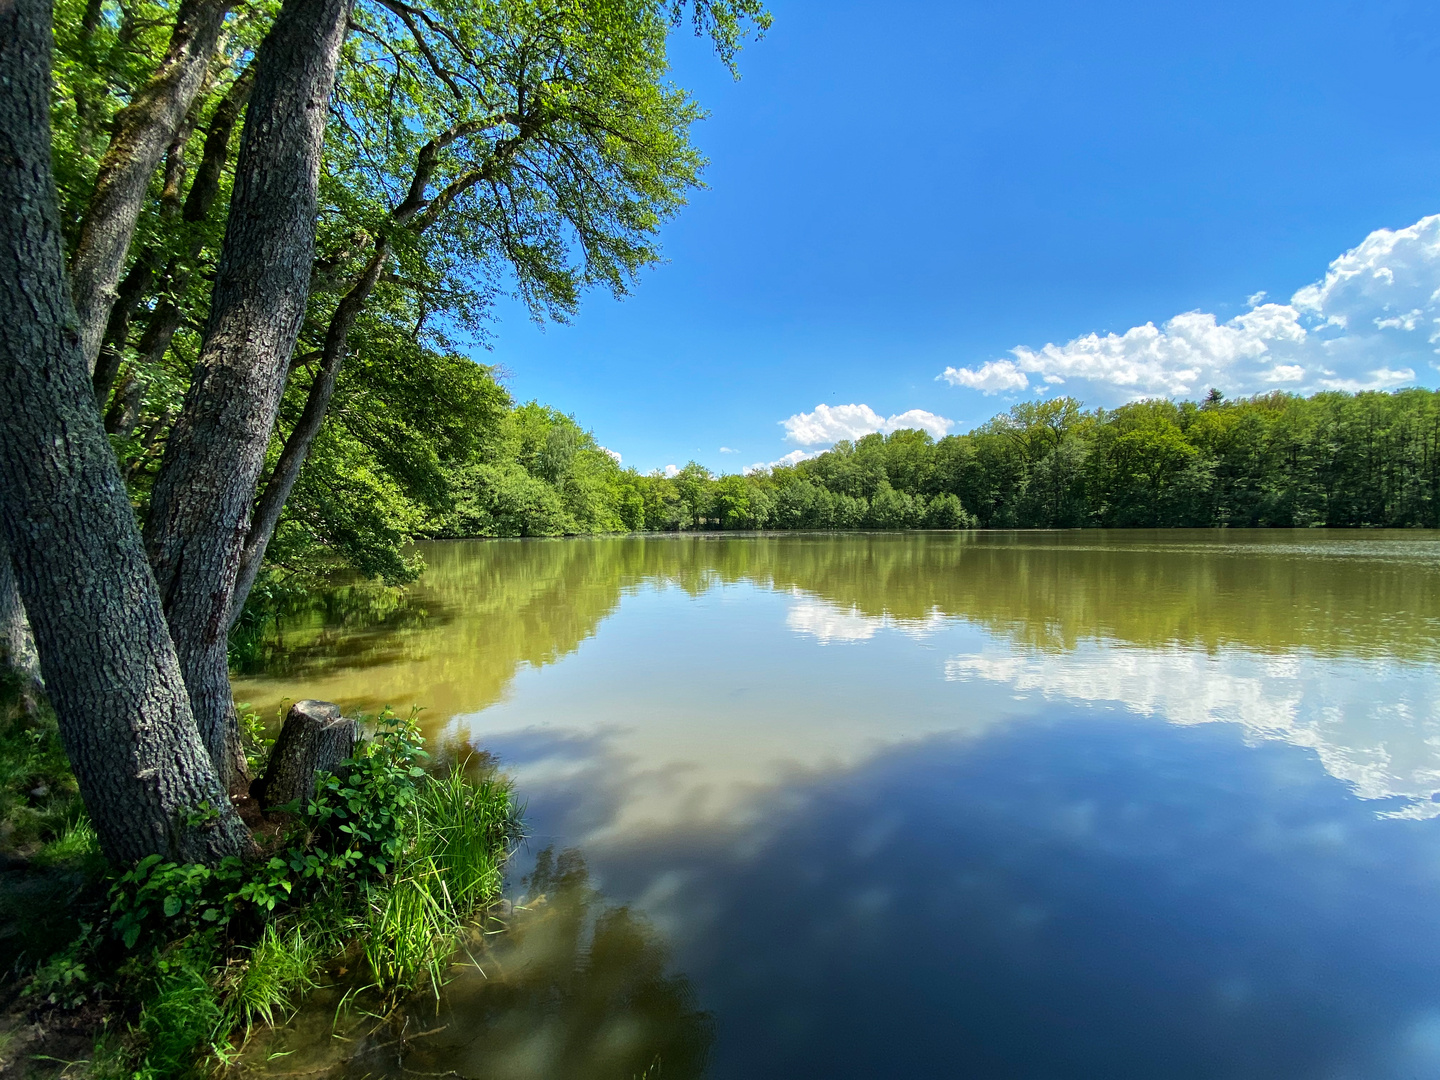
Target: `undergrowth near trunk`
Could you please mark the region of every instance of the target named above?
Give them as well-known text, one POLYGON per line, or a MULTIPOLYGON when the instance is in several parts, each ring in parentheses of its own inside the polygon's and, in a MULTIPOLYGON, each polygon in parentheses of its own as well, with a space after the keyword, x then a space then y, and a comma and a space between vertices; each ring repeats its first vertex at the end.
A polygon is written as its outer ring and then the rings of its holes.
POLYGON ((383 1009, 428 986, 437 990, 468 922, 499 895, 504 864, 521 837, 521 810, 504 780, 470 778, 460 764, 432 772, 414 721, 382 714, 354 755, 321 781, 307 805, 292 805, 270 853, 252 864, 230 860, 216 868, 168 863, 152 856, 124 873, 109 866, 101 855, 64 760, 52 719, 11 708, 0 699, 0 948, 8 1021, 0 1034, 0 1070, 7 1074, 148 1080, 222 1073, 254 1027, 282 1021, 312 987, 337 977, 383 1009), (17 1038, 22 1031, 54 1031, 54 1039, 17 1038))

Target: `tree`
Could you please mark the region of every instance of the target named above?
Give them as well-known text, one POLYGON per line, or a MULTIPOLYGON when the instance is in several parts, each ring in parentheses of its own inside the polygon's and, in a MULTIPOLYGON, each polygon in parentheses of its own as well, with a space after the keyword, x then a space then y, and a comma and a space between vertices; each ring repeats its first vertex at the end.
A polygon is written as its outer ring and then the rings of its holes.
MULTIPOLYGON (((164 461, 150 491, 145 535, 198 721, 222 773, 237 775, 236 730, 224 666, 226 629, 241 607, 322 429, 356 328, 373 303, 398 318, 408 312, 418 345, 437 306, 453 324, 470 321, 501 274, 509 274, 539 315, 564 317, 592 284, 622 293, 636 273, 658 258, 653 235, 697 181, 700 159, 688 142, 687 128, 700 113, 666 78, 665 38, 686 11, 729 64, 746 24, 766 22, 755 0, 625 0, 478 0, 422 6, 394 0, 367 0, 346 20, 340 4, 290 0, 259 50, 252 89, 238 70, 213 111, 202 162, 225 161, 227 121, 250 96, 225 238, 208 249, 219 269, 208 309, 182 287, 197 250, 182 251, 156 280, 168 282, 166 295, 124 306, 146 324, 135 356, 122 318, 113 342, 132 364, 108 411, 118 432, 142 431, 130 465, 143 499, 149 463, 163 445, 164 461), (306 397, 254 502, 284 390, 299 372, 306 397), (204 326, 193 366, 166 345, 181 345, 185 321, 204 326), (325 133, 327 69, 344 71, 325 133), (143 401, 147 379, 163 402, 142 422, 143 401), (305 119, 290 139, 279 103, 305 119), (305 362, 291 364, 297 338, 305 362), (311 256, 319 220, 319 259, 311 256)), ((574 507, 593 506, 594 468, 577 471, 566 501, 574 507)), ((115 365, 107 363, 95 381, 103 390, 115 365)), ((136 273, 136 291, 144 296, 146 274, 136 273)), ((132 273, 155 260, 136 256, 132 273)))
MULTIPOLYGON (((202 84, 218 44, 225 17, 234 0, 183 0, 176 16, 169 47, 152 76, 114 117, 111 141, 102 160, 71 261, 72 290, 78 318, 79 345, 88 369, 93 370, 116 297, 115 293, 151 178, 161 159, 172 144, 202 84)), ((98 19, 99 3, 87 9, 87 18, 93 9, 98 19)))
POLYGON ((227 228, 201 349, 179 419, 168 440, 163 465, 152 494, 145 539, 200 732, 220 776, 229 786, 246 775, 229 683, 227 644, 233 595, 254 495, 302 321, 313 261, 314 228, 321 153, 336 68, 349 17, 350 0, 287 0, 260 50, 238 160, 227 228))
POLYGON ((50 163, 51 31, 49 6, 42 0, 16 0, 0 8, 0 386, 11 406, 0 450, 0 525, 12 554, 19 591, 31 614, 40 660, 65 746, 102 845, 111 859, 132 860, 153 852, 211 862, 247 850, 250 835, 235 814, 195 728, 177 658, 123 485, 97 414, 66 275, 56 192, 50 163))
MULTIPOLYGON (((5 102, 16 124, 7 185, 19 200, 6 224, 13 237, 8 282, 43 318, 11 320, 4 378, 26 409, 5 449, 5 529, 21 598, 46 605, 34 625, 44 671, 57 677, 56 706, 108 850, 124 858, 150 850, 211 861, 244 848, 246 837, 223 796, 242 771, 225 668, 225 643, 257 485, 303 326, 311 320, 324 340, 306 404, 272 475, 256 549, 262 552, 321 430, 350 334, 379 286, 412 294, 416 340, 437 299, 454 317, 483 296, 486 260, 506 264, 536 307, 562 315, 592 283, 622 291, 636 271, 656 259, 652 234, 696 180, 699 160, 685 138, 695 107, 667 83, 663 44, 668 28, 687 11, 729 64, 746 21, 767 21, 755 0, 571 0, 419 6, 384 0, 352 21, 349 0, 286 0, 248 72, 243 53, 221 50, 228 3, 188 0, 177 10, 163 57, 140 84, 82 70, 60 104, 75 103, 69 195, 89 185, 85 166, 105 113, 97 101, 122 101, 89 197, 65 200, 73 208, 75 293, 68 288, 48 143, 49 17, 32 0, 4 14, 15 26, 6 60, 24 80, 42 70, 45 78, 5 102), (153 576, 139 559, 131 508, 84 385, 98 352, 105 353, 90 392, 106 393, 121 361, 159 363, 188 321, 201 327, 197 359, 161 390, 171 401, 147 424, 126 473, 135 478, 163 444, 165 461, 149 493, 144 541, 153 576), (313 258, 325 129, 359 122, 392 144, 342 140, 337 222, 352 236, 313 258), (352 27, 357 31, 356 86, 390 59, 389 84, 416 106, 406 120, 384 99, 327 108, 343 45, 352 27), (247 108, 223 243, 194 228, 168 244, 161 222, 202 226, 225 188, 229 134, 247 108), (167 160, 155 226, 121 275, 160 158, 167 160), (179 310, 195 293, 191 271, 206 244, 217 267, 207 309, 179 310), (428 102, 438 79, 463 113, 436 132, 428 102), (182 199, 188 149, 209 110, 204 153, 188 198, 182 199), (408 161, 409 193, 394 201, 394 162, 408 161), (479 46, 520 42, 508 68, 479 46), (418 241, 453 208, 455 216, 430 250, 418 241), (95 733, 76 724, 83 707, 94 707, 95 733), (129 327, 138 315, 145 327, 135 356, 129 327), (107 663, 117 687, 101 708, 107 663), (496 89, 517 89, 509 109, 496 89)), ((575 450, 565 481, 572 506, 594 505, 587 486, 610 466, 595 449, 575 450)), ((112 430, 135 432, 146 387, 131 371, 109 405, 112 430)), ((82 69, 109 23, 98 0, 89 0, 72 41, 82 69)), ((142 56, 158 25, 124 9, 118 32, 121 55, 142 56)), ((266 11, 239 20, 263 28, 266 11)))
POLYGON ((719 478, 715 485, 715 491, 712 503, 713 510, 723 529, 740 529, 753 528, 764 522, 757 512, 755 493, 752 487, 743 476, 733 474, 719 478))
MULTIPOLYGON (((345 219, 365 218, 374 243, 357 249, 348 233, 328 262, 350 282, 327 321, 303 415, 290 433, 260 498, 246 541, 234 604, 240 610, 279 516, 323 422, 352 329, 392 261, 414 282, 457 258, 465 267, 501 261, 536 314, 563 317, 575 309, 581 290, 598 283, 621 295, 637 272, 658 258, 652 235, 698 181, 699 158, 686 139, 687 128, 700 115, 686 95, 664 85, 665 41, 672 12, 654 2, 553 4, 516 0, 488 7, 411 5, 395 1, 357 10, 358 38, 338 92, 350 116, 334 130, 330 156, 347 177, 345 219)), ((464 282, 451 282, 450 292, 464 291, 464 282)))

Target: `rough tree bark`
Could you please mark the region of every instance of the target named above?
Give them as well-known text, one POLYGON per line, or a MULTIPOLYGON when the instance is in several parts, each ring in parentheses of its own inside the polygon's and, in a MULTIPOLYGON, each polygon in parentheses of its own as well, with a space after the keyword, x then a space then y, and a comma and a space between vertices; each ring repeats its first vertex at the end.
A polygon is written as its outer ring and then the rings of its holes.
POLYGON ((106 328, 93 370, 92 381, 98 407, 105 408, 113 381, 122 363, 124 346, 130 334, 130 325, 136 309, 154 285, 157 268, 156 252, 152 249, 141 252, 120 284, 110 311, 106 328))
POLYGON ((336 704, 314 700, 301 700, 292 705, 272 752, 266 774, 254 787, 253 792, 265 810, 297 800, 304 802, 314 796, 318 772, 332 772, 339 762, 351 756, 357 739, 357 727, 354 721, 344 718, 336 704))
MULTIPOLYGON (((153 287, 162 259, 159 249, 152 246, 141 251, 132 263, 131 268, 119 285, 93 369, 93 380, 98 406, 104 410, 111 386, 122 362, 125 345, 129 336, 131 320, 140 303, 153 287)), ((164 179, 160 201, 161 225, 167 225, 179 214, 181 207, 180 191, 187 169, 185 149, 193 130, 203 95, 202 91, 173 134, 165 155, 164 179)))
POLYGON ((104 851, 113 859, 129 862, 151 853, 211 863, 249 850, 253 841, 235 813, 198 737, 164 615, 113 455, 101 427, 79 342, 68 284, 50 153, 52 15, 47 0, 5 0, 0 5, 0 398, 8 403, 0 452, 0 520, 32 627, 62 739, 104 851))
POLYGON ((133 368, 127 368, 115 389, 112 400, 104 418, 104 428, 107 434, 118 434, 128 438, 133 434, 139 422, 145 384, 133 368))
POLYGON ((167 52, 153 76, 115 117, 111 140, 99 166, 95 191, 88 205, 71 263, 71 286, 77 315, 80 350, 88 371, 93 372, 130 244, 150 179, 200 90, 233 0, 182 0, 167 52))
POLYGON ((350 0, 287 0, 255 58, 256 74, 238 156, 227 227, 200 353, 180 415, 168 439, 162 467, 154 487, 145 538, 202 737, 225 783, 237 788, 245 773, 227 667, 227 638, 231 600, 256 487, 306 303, 313 256, 319 166, 331 90, 349 16, 350 0))

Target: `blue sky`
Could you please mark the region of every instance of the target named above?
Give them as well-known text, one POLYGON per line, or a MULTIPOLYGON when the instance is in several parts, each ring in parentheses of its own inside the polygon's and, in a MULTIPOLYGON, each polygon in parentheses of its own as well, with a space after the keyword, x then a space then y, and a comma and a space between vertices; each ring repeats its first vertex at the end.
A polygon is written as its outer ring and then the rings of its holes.
POLYGON ((962 432, 1022 398, 1063 392, 1103 406, 1142 396, 1361 386, 1436 385, 1440 378, 1440 218, 1440 135, 1440 3, 1375 0, 1155 2, 773 0, 774 29, 741 55, 742 79, 735 83, 697 41, 675 41, 674 75, 711 113, 694 135, 710 161, 704 189, 662 234, 668 262, 649 271, 623 302, 592 293, 572 324, 536 328, 515 304, 501 303, 490 360, 505 367, 512 393, 569 411, 629 464, 647 470, 693 459, 722 472, 821 449, 835 438, 901 424, 962 432))

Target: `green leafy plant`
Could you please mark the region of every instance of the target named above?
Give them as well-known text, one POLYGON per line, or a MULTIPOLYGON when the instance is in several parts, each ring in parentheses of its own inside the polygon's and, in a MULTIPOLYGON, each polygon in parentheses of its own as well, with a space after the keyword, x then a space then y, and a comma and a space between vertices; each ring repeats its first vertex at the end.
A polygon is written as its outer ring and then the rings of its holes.
POLYGON ((419 782, 426 776, 421 762, 427 760, 415 713, 403 721, 387 709, 377 718, 375 736, 361 744, 352 758, 340 763, 333 775, 320 778, 315 796, 305 808, 304 817, 311 830, 313 862, 304 858, 298 849, 291 849, 292 867, 308 876, 321 877, 349 871, 357 876, 384 875, 396 865, 406 845, 408 818, 419 796, 419 782))
MULTIPOLYGON (((380 997, 391 1002, 427 982, 439 987, 446 960, 459 945, 466 919, 499 895, 504 863, 521 837, 521 809, 503 780, 468 780, 461 764, 433 776, 414 714, 402 719, 387 710, 373 722, 371 734, 331 775, 320 776, 314 798, 287 808, 294 816, 292 829, 271 856, 248 863, 229 858, 214 869, 148 857, 112 880, 98 919, 36 969, 25 994, 43 1007, 76 1008, 96 985, 108 985, 139 1005, 132 1029, 106 1050, 118 1074, 143 1078, 185 1075, 201 1054, 223 1062, 235 1054, 231 1033, 282 1018, 318 980, 324 965, 354 945, 380 997)), ((93 830, 82 820, 46 848, 55 860, 94 858, 93 830)))
POLYGON ((242 750, 245 754, 248 770, 251 776, 260 776, 264 774, 275 740, 270 737, 258 713, 253 710, 248 702, 235 704, 241 735, 242 750))
POLYGON ((91 983, 90 976, 82 956, 86 950, 89 927, 85 927, 82 939, 64 951, 54 956, 37 968, 31 980, 21 992, 24 997, 35 999, 65 1009, 75 1009, 86 1000, 91 983))

